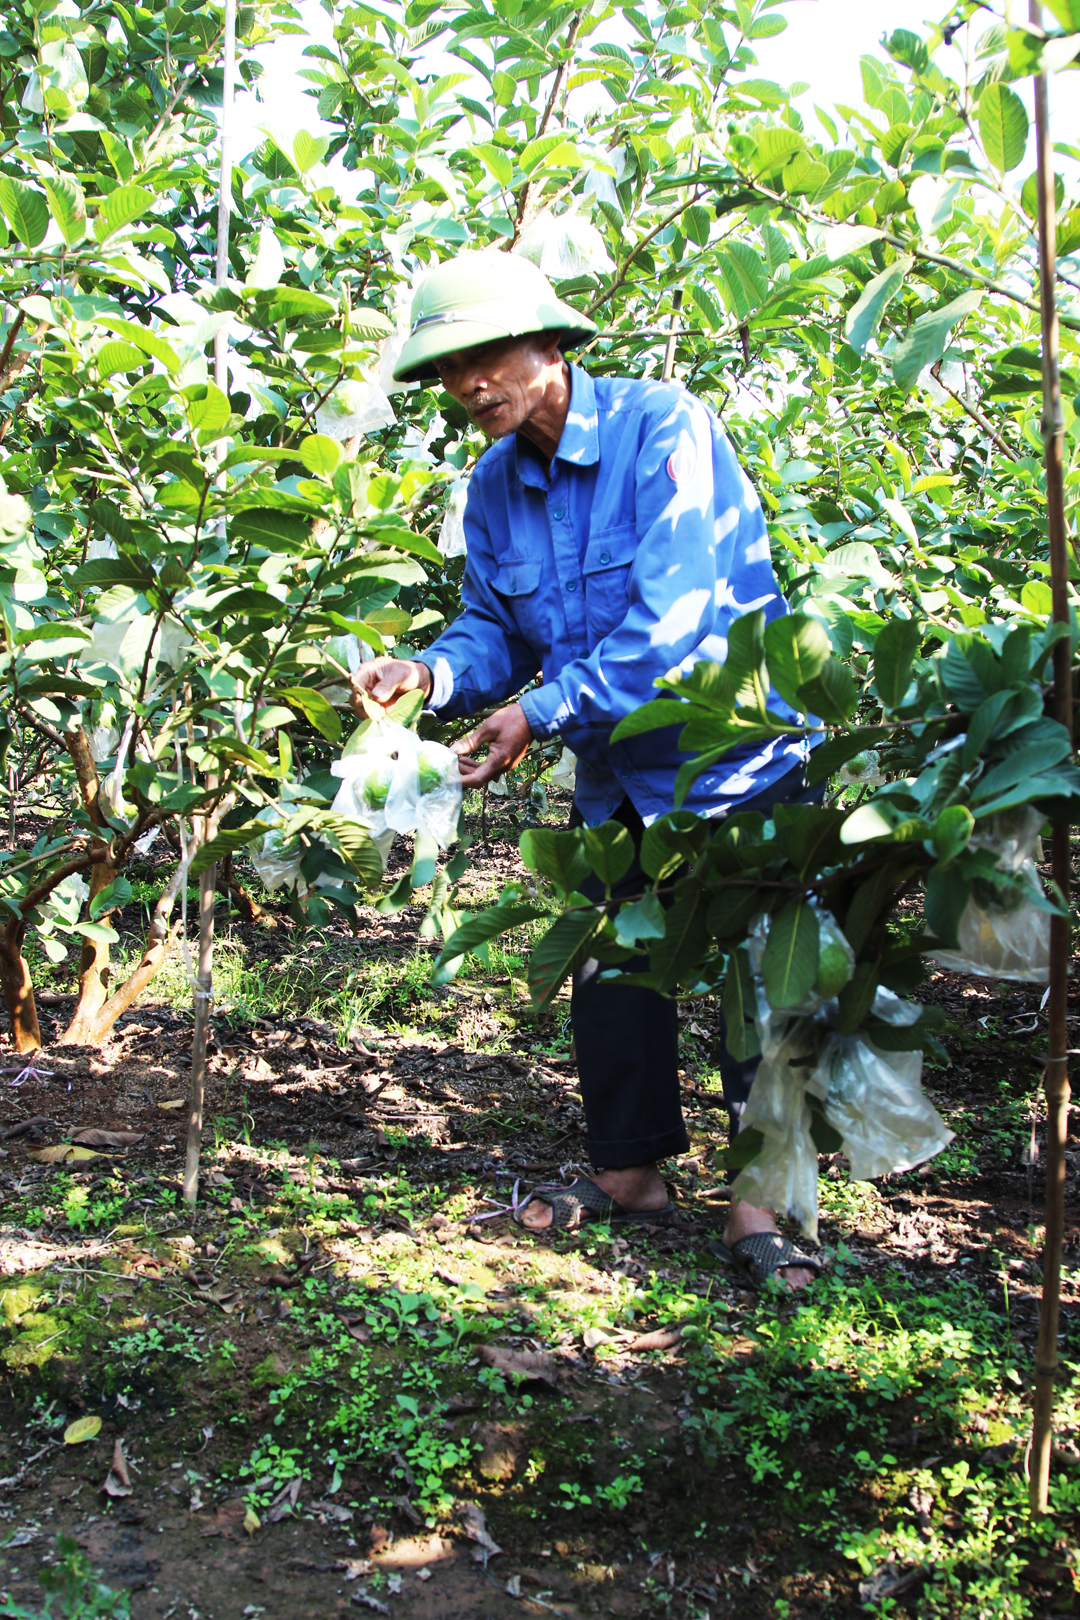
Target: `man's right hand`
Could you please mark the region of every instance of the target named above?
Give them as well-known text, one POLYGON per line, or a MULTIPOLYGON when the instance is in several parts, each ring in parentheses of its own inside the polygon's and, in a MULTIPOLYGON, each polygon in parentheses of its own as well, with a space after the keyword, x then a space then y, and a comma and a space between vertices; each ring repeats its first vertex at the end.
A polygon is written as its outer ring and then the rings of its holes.
POLYGON ((388 708, 401 697, 416 690, 421 691, 426 699, 432 689, 433 679, 429 667, 420 661, 396 659, 390 656, 382 656, 365 663, 350 677, 352 690, 350 702, 353 709, 362 716, 365 712, 363 694, 384 708, 388 708))

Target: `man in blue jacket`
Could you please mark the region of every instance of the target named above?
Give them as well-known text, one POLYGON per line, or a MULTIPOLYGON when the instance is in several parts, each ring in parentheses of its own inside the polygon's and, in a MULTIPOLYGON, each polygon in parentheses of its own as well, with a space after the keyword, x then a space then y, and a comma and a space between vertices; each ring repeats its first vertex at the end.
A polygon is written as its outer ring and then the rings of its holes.
MULTIPOLYGON (((591 377, 561 353, 595 334, 596 326, 558 298, 540 270, 516 255, 472 252, 433 269, 418 289, 395 379, 438 382, 496 442, 472 473, 464 519, 468 556, 462 590, 464 611, 417 661, 382 657, 362 666, 353 683, 383 705, 420 688, 437 715, 450 720, 514 697, 457 744, 465 786, 481 787, 521 760, 533 738, 560 736, 578 757, 572 826, 619 818, 639 843, 645 825, 673 808, 674 780, 683 760, 674 726, 612 744, 611 733, 622 718, 655 696, 654 679, 703 659, 724 660, 731 620, 762 607, 768 620, 788 611, 774 577, 761 505, 711 410, 676 384, 591 377)), ((571 1225, 586 1215, 658 1222, 672 1213, 657 1161, 689 1149, 679 1098, 676 1006, 654 991, 603 982, 595 960, 574 975, 572 1025, 595 1175, 533 1199, 520 1218, 532 1230, 571 1225)), ((808 798, 803 740, 782 739, 733 751, 697 779, 684 807, 710 817, 808 798)), ((771 1211, 734 1204, 723 1242, 739 1267, 757 1284, 778 1269, 792 1288, 809 1282, 820 1265, 778 1235, 771 1211)), ((729 1111, 737 1122, 754 1070, 727 1056, 721 1066, 729 1111)), ((614 893, 637 893, 644 879, 636 862, 614 893)))

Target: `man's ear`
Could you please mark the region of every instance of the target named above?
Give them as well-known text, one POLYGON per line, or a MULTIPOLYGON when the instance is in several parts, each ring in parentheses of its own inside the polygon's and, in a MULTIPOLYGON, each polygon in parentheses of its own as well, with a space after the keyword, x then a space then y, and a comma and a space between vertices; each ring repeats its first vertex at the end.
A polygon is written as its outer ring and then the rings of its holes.
POLYGON ((560 349, 562 338, 562 332, 542 332, 537 335, 538 350, 547 364, 554 364, 562 360, 560 349))

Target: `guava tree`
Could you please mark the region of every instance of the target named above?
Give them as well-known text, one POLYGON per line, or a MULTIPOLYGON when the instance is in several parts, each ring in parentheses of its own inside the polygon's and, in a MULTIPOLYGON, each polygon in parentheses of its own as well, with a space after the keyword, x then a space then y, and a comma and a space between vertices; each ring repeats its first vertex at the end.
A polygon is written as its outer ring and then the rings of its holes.
MULTIPOLYGON (((10 237, 0 259, 10 314, 3 335, 5 538, 3 702, 12 761, 49 779, 55 836, 5 867, 4 989, 20 1045, 37 1040, 22 945, 29 928, 54 955, 81 934, 81 998, 69 1038, 98 1039, 162 958, 186 879, 206 859, 271 836, 298 841, 297 913, 321 919, 329 903, 351 910, 378 873, 362 831, 331 825, 329 761, 342 745, 342 665, 363 645, 418 647, 456 607, 461 565, 435 552, 445 486, 459 486, 482 443, 458 410, 428 391, 384 393, 415 276, 435 259, 471 246, 527 252, 603 325, 586 359, 592 368, 655 375, 669 352, 676 376, 719 408, 769 511, 777 565, 794 606, 827 640, 835 706, 814 709, 838 730, 899 715, 874 712, 877 636, 892 619, 905 620, 914 670, 960 637, 1027 625, 1038 642, 1049 612, 1040 486, 1031 183, 1026 174, 1027 112, 1010 83, 1042 61, 1068 66, 1071 19, 1046 35, 950 13, 949 38, 892 34, 886 58, 865 59, 863 106, 822 114, 825 142, 806 134, 787 87, 764 78, 769 38, 785 26, 779 7, 485 6, 445 14, 422 5, 335 13, 335 44, 304 47, 314 107, 332 131, 260 147, 235 170, 227 286, 211 287, 216 197, 207 107, 217 95, 222 15, 215 7, 113 14, 60 2, 16 9, 3 41, 13 86, 4 103, 0 200, 10 237), (108 998, 110 926, 132 850, 160 825, 176 844, 177 861, 134 981, 108 998), (229 387, 209 381, 208 348, 227 332, 229 387)), ((249 47, 295 21, 282 8, 239 15, 244 75, 256 80, 249 47)), ((1062 290, 1071 299, 1077 214, 1062 197, 1062 290)), ((434 872, 428 858, 381 904, 402 905, 434 872)), ((445 926, 454 923, 453 879, 440 878, 431 899, 445 926)))

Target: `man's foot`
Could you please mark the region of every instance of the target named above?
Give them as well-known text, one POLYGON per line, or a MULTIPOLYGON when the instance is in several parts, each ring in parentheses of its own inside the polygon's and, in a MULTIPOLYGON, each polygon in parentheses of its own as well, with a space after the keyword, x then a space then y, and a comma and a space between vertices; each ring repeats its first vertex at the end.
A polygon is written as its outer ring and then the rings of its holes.
MULTIPOLYGON (((770 1210, 749 1205, 743 1200, 732 1204, 728 1222, 722 1241, 729 1250, 741 1239, 755 1233, 777 1233, 777 1227, 774 1214, 770 1210)), ((785 1266, 777 1268, 790 1290, 797 1291, 807 1286, 818 1274, 815 1270, 801 1266, 785 1266)))
MULTIPOLYGON (((590 1178, 599 1187, 625 1209, 632 1212, 640 1212, 664 1209, 668 1203, 668 1193, 655 1163, 649 1165, 620 1169, 600 1171, 590 1178)), ((546 1230, 552 1223, 554 1212, 551 1205, 539 1198, 533 1198, 519 1216, 522 1225, 534 1231, 546 1230)))

